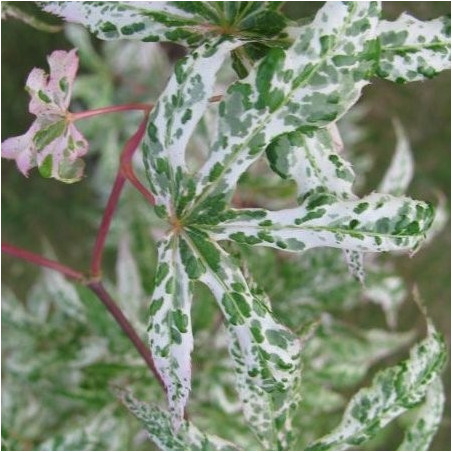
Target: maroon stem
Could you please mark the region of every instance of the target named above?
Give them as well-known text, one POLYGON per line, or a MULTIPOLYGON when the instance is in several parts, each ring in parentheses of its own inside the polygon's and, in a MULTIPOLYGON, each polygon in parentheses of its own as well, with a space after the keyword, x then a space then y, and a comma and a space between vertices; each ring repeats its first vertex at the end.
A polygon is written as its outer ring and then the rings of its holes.
POLYGON ((100 226, 97 235, 93 251, 91 262, 91 273, 93 277, 98 277, 101 273, 101 263, 106 239, 109 231, 113 216, 117 206, 119 199, 121 193, 125 183, 125 178, 122 174, 118 172, 104 212, 100 226))
POLYGON ((106 290, 100 281, 95 281, 87 283, 87 287, 93 291, 114 318, 123 331, 128 337, 144 360, 149 368, 156 378, 161 386, 166 391, 165 384, 157 371, 149 349, 144 343, 138 335, 119 307, 117 305, 106 290))
MULTIPOLYGON (((128 103, 130 104, 117 105, 109 106, 96 109, 79 112, 72 113, 68 113, 68 119, 72 121, 89 118, 94 116, 125 111, 129 111, 140 110, 148 113, 153 109, 153 104, 137 103, 128 103)), ((221 101, 224 95, 215 95, 209 98, 209 102, 216 102, 221 101)))
POLYGON ((141 111, 149 112, 152 108, 152 104, 129 103, 131 104, 115 105, 102 108, 73 113, 69 113, 69 117, 71 121, 76 121, 82 119, 88 118, 99 115, 124 111, 143 110, 141 111))
POLYGON ((84 278, 83 274, 69 267, 63 265, 56 261, 51 260, 37 254, 21 249, 5 243, 1 243, 1 251, 5 253, 18 258, 37 265, 42 267, 46 267, 57 271, 61 273, 67 277, 81 282, 84 278))
MULTIPOLYGON (((122 161, 130 162, 133 154, 137 148, 146 130, 147 116, 146 114, 138 129, 132 137, 127 142, 122 153, 120 169, 118 172, 104 212, 101 224, 96 238, 91 263, 91 273, 93 277, 98 277, 101 273, 101 263, 106 239, 118 201, 126 180, 126 176, 121 169, 122 161)), ((134 175, 130 165, 130 170, 135 179, 145 192, 148 192, 138 181, 134 175)), ((153 205, 154 199, 149 192, 147 197, 153 205)))

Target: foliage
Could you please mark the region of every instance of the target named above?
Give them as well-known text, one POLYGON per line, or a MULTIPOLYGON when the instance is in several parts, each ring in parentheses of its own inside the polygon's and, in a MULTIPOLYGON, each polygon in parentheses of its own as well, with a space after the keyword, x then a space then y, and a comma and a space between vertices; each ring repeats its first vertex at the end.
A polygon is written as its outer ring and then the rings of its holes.
MULTIPOLYGON (((361 198, 354 191, 354 171, 341 142, 337 121, 351 109, 372 77, 404 82, 429 78, 448 67, 450 18, 422 22, 405 15, 393 22, 382 20, 379 2, 326 2, 312 20, 300 25, 286 19, 276 2, 40 2, 44 10, 81 24, 106 42, 104 59, 93 48, 85 31, 70 25, 68 36, 79 48, 81 64, 92 71, 75 81, 74 98, 92 108, 126 98, 128 87, 114 88, 114 75, 134 76, 150 100, 151 84, 164 84, 170 65, 160 46, 135 42, 171 41, 189 47, 189 53, 179 60, 149 116, 141 148, 144 163, 136 162, 139 174, 146 176, 155 202, 154 210, 129 192, 111 233, 111 244, 118 243, 115 284, 109 282, 121 306, 141 334, 147 329, 151 353, 166 388, 168 411, 156 405, 162 401, 156 383, 150 383, 126 343, 83 288, 75 289, 60 275, 46 271, 23 306, 6 290, 3 316, 11 336, 6 336, 8 390, 4 410, 12 414, 19 405, 31 407, 5 425, 5 444, 14 447, 14 432, 23 430, 41 450, 128 449, 139 436, 137 423, 128 430, 127 421, 105 380, 120 388, 119 399, 142 423, 154 444, 166 450, 233 450, 263 448, 269 450, 342 450, 365 442, 408 409, 421 405, 399 448, 427 448, 441 418, 442 389, 439 377, 445 358, 445 342, 428 319, 427 338, 412 347, 408 359, 378 372, 367 387, 351 396, 339 425, 334 428, 335 412, 346 404, 344 391, 357 388, 373 365, 411 342, 415 334, 353 327, 339 317, 368 299, 382 306, 390 328, 396 327, 397 311, 407 292, 402 281, 372 253, 417 251, 428 233, 441 227, 430 204, 404 196, 414 171, 408 139, 400 123, 395 121, 397 143, 395 155, 377 191, 361 198), (268 161, 264 174, 278 188, 269 196, 277 208, 254 201, 252 205, 243 205, 233 193, 247 184, 259 188, 255 166, 268 161), (50 398, 59 411, 44 413, 35 427, 28 424, 36 409, 36 396, 50 380, 53 389, 50 398), (87 417, 76 425, 61 425, 61 418, 77 408, 87 417), (55 438, 41 438, 39 429, 55 428, 55 438), (19 385, 34 381, 31 393, 21 393, 19 385), (125 387, 153 402, 151 406, 136 399, 125 387), (217 90, 224 93, 218 106, 210 103, 217 90), (137 61, 135 54, 145 48, 149 60, 137 61), (148 314, 143 313, 143 303, 152 289, 148 314), (235 416, 241 409, 249 429, 235 416)), ((11 142, 25 137, 37 146, 38 136, 48 137, 44 146, 32 150, 41 173, 69 183, 81 177, 80 167, 69 177, 60 170, 70 144, 58 144, 72 125, 67 96, 48 122, 2 144, 2 156, 15 159, 24 174, 36 163, 24 166, 11 142), (54 126, 64 121, 65 128, 53 134, 54 126)), ((104 152, 105 143, 116 146, 121 137, 114 117, 104 117, 105 136, 100 140, 95 120, 83 128, 94 152, 101 150, 94 187, 101 195, 111 181, 116 158, 104 152)), ((61 78, 51 73, 46 86, 42 70, 36 90, 34 76, 28 82, 33 102, 54 96, 64 75, 71 86, 76 71, 75 54, 72 50, 70 67, 60 64, 61 78)), ((85 144, 74 150, 71 162, 86 152, 85 144)), ((121 128, 130 130, 135 117, 120 121, 121 128)))

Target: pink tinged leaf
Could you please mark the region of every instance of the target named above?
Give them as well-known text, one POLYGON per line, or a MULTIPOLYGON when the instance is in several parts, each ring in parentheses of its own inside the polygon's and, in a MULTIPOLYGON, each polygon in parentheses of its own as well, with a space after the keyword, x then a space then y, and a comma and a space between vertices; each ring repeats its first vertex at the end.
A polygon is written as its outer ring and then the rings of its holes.
POLYGON ((51 93, 47 92, 46 86, 47 84, 47 75, 42 69, 34 68, 30 73, 27 79, 26 85, 26 89, 30 95, 31 98, 29 104, 29 112, 37 116, 54 116, 55 114, 59 115, 63 114, 58 107, 56 107, 53 101, 53 97, 51 93))
POLYGON ((48 57, 48 61, 50 69, 50 78, 47 86, 48 90, 54 93, 56 104, 66 111, 68 109, 73 86, 78 68, 79 60, 75 49, 68 52, 59 50, 55 51, 48 57))
POLYGON ((25 134, 15 137, 8 138, 2 143, 1 150, 1 155, 3 158, 15 160, 19 170, 26 178, 30 169, 36 166, 36 149, 33 138, 39 129, 38 121, 35 121, 30 128, 25 134))
POLYGON ((48 61, 50 69, 50 75, 47 75, 42 69, 34 68, 27 79, 26 88, 30 94, 31 98, 29 106, 29 112, 38 116, 44 116, 48 117, 60 116, 64 117, 69 106, 72 89, 78 67, 78 59, 75 48, 68 52, 59 50, 54 52, 48 57, 48 61))

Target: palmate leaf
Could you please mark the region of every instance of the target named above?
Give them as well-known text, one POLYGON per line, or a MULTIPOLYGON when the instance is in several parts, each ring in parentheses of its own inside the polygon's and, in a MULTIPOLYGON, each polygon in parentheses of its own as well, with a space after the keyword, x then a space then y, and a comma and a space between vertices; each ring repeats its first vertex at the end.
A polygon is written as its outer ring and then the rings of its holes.
POLYGON ((276 9, 280 2, 243 1, 231 2, 203 2, 195 1, 147 2, 68 2, 37 2, 45 11, 55 14, 70 22, 80 23, 85 26, 100 39, 112 40, 121 39, 135 39, 148 42, 167 41, 189 46, 195 46, 212 39, 219 35, 232 35, 244 40, 267 40, 280 34, 288 20, 276 9))
POLYGON ((189 205, 189 219, 204 222, 203 218, 211 216, 224 208, 240 176, 261 154, 276 136, 299 129, 306 131, 325 126, 337 119, 356 102, 373 69, 373 45, 379 10, 376 2, 352 2, 347 5, 337 2, 328 2, 317 14, 313 22, 285 53, 281 48, 273 48, 255 70, 247 78, 230 86, 219 108, 220 115, 217 136, 211 156, 200 170, 195 197, 189 205))
MULTIPOLYGON (((191 134, 205 110, 215 82, 215 75, 228 53, 240 43, 221 38, 194 51, 180 62, 150 117, 143 146, 144 158, 151 187, 157 201, 156 212, 170 223, 171 230, 159 246, 159 261, 151 309, 149 339, 159 373, 165 381, 174 430, 181 425, 183 411, 190 388, 190 354, 193 342, 190 318, 191 280, 203 282, 211 291, 219 304, 232 345, 231 353, 237 367, 246 369, 242 383, 256 386, 251 391, 289 394, 298 383, 300 347, 299 338, 275 320, 261 293, 248 283, 234 260, 216 241, 230 240, 251 245, 263 245, 290 251, 300 251, 319 246, 340 248, 354 252, 415 249, 431 224, 432 210, 427 204, 393 196, 374 194, 358 201, 351 192, 350 167, 334 154, 329 160, 326 179, 303 181, 302 206, 273 213, 262 209, 226 210, 226 205, 240 176, 278 135, 295 131, 306 134, 302 139, 313 140, 318 128, 327 127, 354 104, 373 69, 373 43, 379 11, 377 2, 348 3, 327 3, 288 51, 274 48, 247 78, 230 86, 219 108, 218 133, 211 153, 197 177, 193 177, 186 168, 185 150, 191 134), (333 174, 341 179, 334 183, 333 174)), ((280 423, 276 441, 283 445, 284 423, 280 423)), ((288 409, 283 394, 274 411, 288 409)), ((358 269, 361 263, 351 259, 358 269)))
POLYGON ((443 412, 445 400, 444 388, 440 377, 437 377, 431 384, 428 390, 424 401, 417 413, 413 423, 405 432, 403 441, 397 450, 404 451, 424 451, 428 450, 431 442, 439 427, 443 412))
POLYGON ((345 410, 341 423, 330 433, 308 445, 307 450, 343 450, 349 447, 358 445, 369 439, 379 430, 407 410, 420 403, 425 396, 431 383, 437 378, 446 360, 446 347, 443 339, 429 320, 427 338, 412 348, 409 359, 396 366, 388 368, 378 373, 374 378, 370 387, 362 389, 352 398, 345 410))
POLYGON ((377 73, 380 77, 400 83, 422 80, 433 77, 445 69, 449 69, 451 64, 450 41, 450 17, 442 17, 428 21, 421 21, 404 12, 399 18, 394 21, 381 20, 378 26, 379 39, 381 47, 379 63, 377 73))
POLYGON ((165 412, 156 407, 150 406, 143 403, 134 398, 130 393, 120 391, 119 396, 121 400, 130 412, 136 416, 143 424, 151 439, 157 446, 163 450, 172 450, 187 451, 196 450, 215 451, 240 450, 237 446, 216 436, 207 434, 199 430, 191 423, 187 421, 183 421, 176 435, 172 429, 170 416, 165 412))

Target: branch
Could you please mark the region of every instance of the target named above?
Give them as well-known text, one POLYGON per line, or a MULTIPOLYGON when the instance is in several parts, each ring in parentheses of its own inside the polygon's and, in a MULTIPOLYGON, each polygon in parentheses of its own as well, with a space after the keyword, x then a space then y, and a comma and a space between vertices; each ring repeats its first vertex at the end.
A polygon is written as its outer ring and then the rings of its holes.
MULTIPOLYGON (((120 166, 105 209, 94 247, 91 263, 91 273, 93 277, 98 277, 101 272, 101 263, 106 239, 111 223, 115 211, 126 179, 126 176, 120 166)), ((145 132, 148 115, 146 114, 138 129, 132 137, 127 142, 124 147, 121 157, 121 165, 123 160, 129 163, 145 132)), ((134 179, 134 185, 139 184, 141 188, 136 187, 143 193, 142 189, 147 193, 146 198, 154 205, 154 198, 139 182, 136 178, 130 165, 128 176, 133 175, 134 179)))
POLYGON ((68 120, 72 121, 89 118, 95 116, 112 113, 126 111, 142 110, 147 113, 152 109, 153 105, 151 104, 129 103, 131 104, 115 105, 96 109, 73 113, 68 113, 68 120))
POLYGON ((1 243, 1 251, 9 255, 26 261, 37 265, 43 267, 49 268, 57 271, 69 278, 80 282, 84 280, 84 276, 82 273, 75 270, 69 267, 63 265, 56 261, 51 260, 37 254, 15 247, 6 243, 1 243))
POLYGON ((96 294, 99 299, 104 305, 133 344, 146 363, 149 368, 166 393, 166 388, 164 383, 157 371, 151 354, 149 349, 140 338, 121 310, 108 293, 100 281, 93 281, 86 284, 89 289, 96 294))

